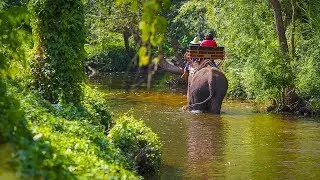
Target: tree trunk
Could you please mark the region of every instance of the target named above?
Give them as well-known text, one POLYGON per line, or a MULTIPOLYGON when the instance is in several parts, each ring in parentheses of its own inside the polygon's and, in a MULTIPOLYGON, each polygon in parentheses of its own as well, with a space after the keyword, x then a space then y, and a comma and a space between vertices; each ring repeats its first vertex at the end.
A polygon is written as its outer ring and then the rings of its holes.
MULTIPOLYGON (((133 39, 134 38, 135 46, 136 48, 137 46, 138 50, 141 45, 141 38, 139 32, 134 29, 130 29, 132 30, 133 39)), ((136 54, 133 58, 133 63, 134 67, 138 67, 138 59, 136 54)))
POLYGON ((137 47, 140 47, 141 45, 141 39, 139 31, 138 31, 134 29, 130 29, 132 30, 132 34, 134 39, 134 41, 137 47))
POLYGON ((295 31, 295 12, 296 0, 291 0, 292 8, 292 20, 291 25, 292 23, 291 39, 291 52, 292 58, 294 61, 295 57, 295 43, 294 39, 295 31))
MULTIPOLYGON (((158 54, 159 60, 159 66, 161 69, 161 70, 175 74, 181 75, 183 73, 183 69, 177 66, 176 66, 168 61, 167 60, 164 55, 161 47, 159 46, 158 45, 158 50, 159 56, 158 54)), ((177 61, 181 61, 183 60, 179 60, 177 61)))
MULTIPOLYGON (((273 8, 274 12, 274 16, 276 24, 278 38, 279 40, 281 50, 284 57, 284 60, 288 62, 285 63, 288 63, 288 67, 290 68, 290 63, 289 52, 287 42, 287 38, 286 38, 284 25, 282 17, 282 12, 281 5, 279 1, 280 0, 269 0, 270 3, 273 8)), ((283 88, 282 97, 278 105, 278 110, 283 111, 294 111, 291 107, 292 98, 292 94, 296 95, 297 96, 295 92, 295 88, 293 82, 291 81, 287 86, 283 88), (288 92, 293 92, 291 93, 286 93, 288 92), (290 102, 289 104, 287 103, 290 102)), ((291 50, 293 53, 294 49, 294 28, 293 29, 291 33, 291 38, 292 48, 291 50)), ((294 10, 293 11, 292 17, 292 21, 294 24, 294 10)), ((291 71, 292 76, 294 76, 291 69, 288 71, 291 71)), ((295 26, 293 25, 292 23, 293 27, 295 26)))
POLYGON ((128 29, 125 29, 123 33, 124 44, 125 46, 126 52, 128 57, 130 57, 130 50, 129 41, 130 33, 128 29))
POLYGON ((282 52, 285 57, 288 55, 288 51, 287 38, 286 38, 284 26, 282 16, 281 4, 280 4, 279 0, 269 0, 272 6, 274 11, 274 15, 276 24, 277 32, 278 37, 281 49, 282 52))
POLYGON ((32 15, 32 32, 34 39, 35 46, 34 57, 32 64, 32 69, 34 77, 34 81, 36 88, 44 99, 48 100, 52 103, 56 103, 60 102, 65 103, 71 103, 77 106, 81 106, 81 100, 83 96, 83 89, 82 84, 85 79, 85 66, 84 68, 85 54, 84 46, 85 38, 85 11, 84 6, 81 0, 69 1, 41 0, 29 0, 29 11, 32 15), (65 26, 64 22, 68 22, 68 26, 65 26))

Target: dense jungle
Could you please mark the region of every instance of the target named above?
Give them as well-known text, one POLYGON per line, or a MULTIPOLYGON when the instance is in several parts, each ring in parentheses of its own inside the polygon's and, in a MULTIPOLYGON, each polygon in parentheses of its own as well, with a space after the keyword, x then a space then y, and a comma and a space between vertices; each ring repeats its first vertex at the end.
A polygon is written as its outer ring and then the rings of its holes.
POLYGON ((320 116, 320 1, 316 0, 107 0, 0 0, 0 179, 220 179, 299 179, 320 177, 320 116), (224 61, 219 67, 229 83, 222 104, 221 114, 191 112, 182 108, 187 102, 188 81, 182 78, 186 61, 185 51, 190 42, 196 37, 203 39, 207 33, 212 34, 219 47, 224 47, 224 61))

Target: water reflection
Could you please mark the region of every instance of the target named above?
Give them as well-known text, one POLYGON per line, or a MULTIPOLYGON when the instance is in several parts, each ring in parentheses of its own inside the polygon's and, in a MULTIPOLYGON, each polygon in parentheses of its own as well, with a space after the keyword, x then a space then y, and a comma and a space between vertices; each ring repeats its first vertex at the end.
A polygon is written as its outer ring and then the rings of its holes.
POLYGON ((259 120, 251 121, 249 125, 251 137, 250 135, 253 152, 252 157, 252 164, 250 168, 252 169, 251 176, 256 177, 271 177, 272 179, 279 178, 284 178, 293 179, 293 167, 296 157, 297 137, 295 136, 296 124, 289 121, 284 120, 280 120, 278 116, 273 117, 270 115, 268 116, 259 116, 259 120))
POLYGON ((223 155, 225 147, 224 128, 225 125, 220 116, 214 116, 206 114, 198 114, 189 119, 188 118, 187 140, 187 148, 188 164, 186 172, 186 177, 194 177, 195 174, 198 178, 205 179, 223 175, 225 170, 225 163, 223 155))
MULTIPOLYGON (((304 140, 299 132, 303 127, 300 125, 305 125, 306 121, 292 121, 287 117, 283 117, 275 115, 257 114, 245 117, 241 116, 231 116, 223 117, 224 121, 228 121, 229 128, 226 131, 226 147, 225 158, 229 165, 225 174, 229 177, 249 179, 267 179, 291 179, 307 177, 315 177, 313 174, 320 175, 318 170, 320 161, 319 157, 320 153, 315 151, 308 153, 303 152, 308 149, 308 147, 300 145, 304 140), (299 163, 309 163, 309 166, 300 166, 299 163), (309 160, 305 161, 301 159, 308 158, 309 160), (308 171, 302 170, 304 169, 308 169, 308 171)), ((313 133, 308 129, 305 134, 312 134, 319 140, 313 139, 319 143, 320 132, 313 133)), ((309 147, 319 149, 320 148, 319 144, 311 144, 307 143, 309 147)), ((318 123, 313 122, 313 124, 319 127, 318 123)))

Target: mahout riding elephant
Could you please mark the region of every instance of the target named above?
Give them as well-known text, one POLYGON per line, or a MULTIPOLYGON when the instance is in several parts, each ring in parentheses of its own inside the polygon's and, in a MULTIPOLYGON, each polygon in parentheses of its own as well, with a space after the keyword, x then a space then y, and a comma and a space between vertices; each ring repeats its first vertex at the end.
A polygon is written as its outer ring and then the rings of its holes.
POLYGON ((202 69, 201 67, 193 73, 191 71, 188 80, 188 90, 187 94, 188 106, 189 110, 199 110, 202 112, 207 112, 215 114, 220 114, 222 102, 226 94, 228 87, 228 82, 225 76, 218 68, 208 65, 204 64, 202 69))

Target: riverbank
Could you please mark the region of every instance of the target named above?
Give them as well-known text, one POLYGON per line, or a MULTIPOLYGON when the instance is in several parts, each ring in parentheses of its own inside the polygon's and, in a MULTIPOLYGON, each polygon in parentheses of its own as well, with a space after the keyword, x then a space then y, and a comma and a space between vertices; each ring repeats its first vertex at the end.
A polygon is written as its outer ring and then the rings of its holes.
POLYGON ((21 106, 17 108, 16 117, 13 121, 4 121, 1 125, 1 139, 8 144, 13 147, 11 164, 18 178, 37 178, 60 179, 87 178, 102 178, 111 177, 135 179, 139 179, 146 173, 155 173, 160 165, 161 145, 159 138, 144 123, 129 116, 124 116, 111 119, 108 103, 103 99, 104 95, 98 91, 87 86, 85 88, 85 94, 81 107, 77 107, 71 104, 52 104, 44 100, 36 93, 13 86, 9 86, 8 95, 11 98, 13 93, 17 102, 21 106))

